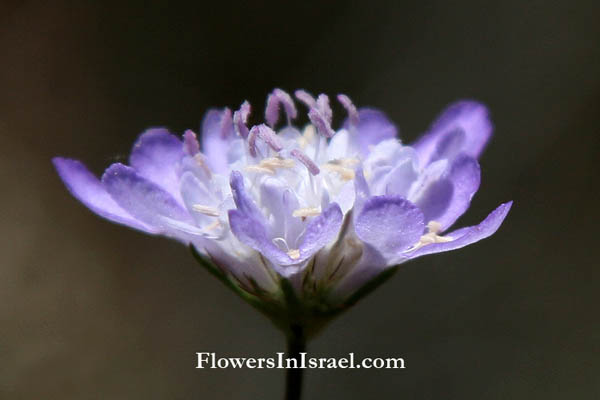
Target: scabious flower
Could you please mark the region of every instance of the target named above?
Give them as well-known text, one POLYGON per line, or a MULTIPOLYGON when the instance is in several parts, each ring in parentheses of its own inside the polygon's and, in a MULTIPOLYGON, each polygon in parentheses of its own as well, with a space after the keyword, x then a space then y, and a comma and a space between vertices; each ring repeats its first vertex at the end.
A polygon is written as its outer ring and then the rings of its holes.
POLYGON ((152 234, 168 236, 192 246, 200 261, 222 280, 284 328, 292 323, 306 326, 309 332, 318 330, 319 320, 343 310, 382 279, 391 268, 417 257, 460 248, 490 236, 497 230, 511 207, 511 202, 502 204, 478 225, 446 232, 467 209, 480 184, 480 168, 477 160, 491 135, 492 128, 486 108, 477 102, 463 101, 451 105, 421 138, 411 145, 405 145, 397 138, 397 129, 382 112, 372 109, 357 109, 346 95, 336 97, 346 111, 347 119, 337 131, 332 126, 332 112, 328 96, 322 94, 315 98, 303 90, 294 95, 308 111, 309 123, 303 129, 292 124, 298 113, 293 97, 277 88, 267 98, 264 124, 249 126, 250 105, 245 101, 234 114, 229 109, 208 111, 202 122, 200 144, 195 133, 188 130, 180 138, 161 128, 148 130, 140 136, 133 148, 128 166, 120 163, 111 165, 99 181, 80 161, 62 158, 53 159, 58 172, 71 193, 93 211, 106 219, 152 234))

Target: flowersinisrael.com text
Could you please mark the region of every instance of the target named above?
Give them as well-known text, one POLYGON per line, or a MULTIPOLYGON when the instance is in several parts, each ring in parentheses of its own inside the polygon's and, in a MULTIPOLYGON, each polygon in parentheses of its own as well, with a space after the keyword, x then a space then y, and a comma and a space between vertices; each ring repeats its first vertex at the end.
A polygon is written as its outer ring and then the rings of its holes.
POLYGON ((238 368, 261 369, 288 369, 292 368, 311 369, 358 369, 363 368, 368 369, 372 368, 379 369, 402 369, 406 368, 404 358, 369 358, 355 359, 354 353, 349 353, 348 357, 336 358, 323 358, 309 357, 305 352, 299 353, 298 359, 292 358, 287 358, 283 352, 276 353, 276 357, 264 357, 260 358, 248 357, 218 357, 215 353, 205 352, 197 352, 197 369, 217 369, 238 368))

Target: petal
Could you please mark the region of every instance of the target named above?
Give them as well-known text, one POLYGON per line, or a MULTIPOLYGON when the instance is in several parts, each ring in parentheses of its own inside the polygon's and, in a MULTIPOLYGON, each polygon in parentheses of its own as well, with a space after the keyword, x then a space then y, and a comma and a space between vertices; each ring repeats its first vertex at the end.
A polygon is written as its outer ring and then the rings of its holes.
POLYGON ((343 215, 339 205, 335 203, 331 203, 328 208, 323 211, 320 215, 310 221, 303 236, 299 247, 300 253, 300 260, 304 261, 336 238, 342 225, 343 215))
POLYGON ((289 257, 285 252, 280 249, 271 241, 267 232, 267 228, 264 224, 239 210, 228 210, 230 228, 236 237, 243 243, 256 250, 276 265, 289 265, 294 264, 297 262, 289 257))
POLYGON ((463 153, 475 158, 479 157, 492 133, 492 126, 487 108, 480 103, 472 101, 460 101, 449 106, 432 125, 429 131, 414 143, 413 147, 417 150, 421 166, 425 166, 434 160, 445 158, 451 159, 459 153, 463 153))
POLYGON ((458 249, 486 238, 495 233, 502 223, 509 211, 512 205, 512 201, 501 205, 487 216, 479 225, 461 229, 448 233, 446 236, 454 239, 450 242, 436 243, 425 245, 412 252, 405 254, 406 259, 411 259, 425 255, 458 249))
POLYGON ((303 227, 301 219, 293 216, 293 212, 300 207, 297 198, 293 192, 286 184, 279 179, 267 176, 260 182, 260 204, 273 216, 270 219, 270 231, 274 237, 281 237, 288 241, 297 238, 302 231, 303 227))
POLYGON ((193 224, 191 217, 184 208, 182 208, 172 195, 155 184, 137 174, 133 168, 117 163, 107 169, 102 178, 102 184, 114 200, 124 209, 137 219, 147 224, 161 229, 167 233, 172 233, 172 224, 166 222, 165 217, 169 219, 193 224))
POLYGON ((158 128, 148 130, 140 136, 133 147, 129 162, 138 175, 159 186, 168 192, 178 200, 181 200, 180 195, 178 171, 181 161, 185 155, 182 141, 178 138, 170 133, 166 129, 158 128))
POLYGON ((464 155, 458 157, 454 162, 447 178, 453 184, 453 192, 449 203, 444 213, 436 219, 442 225, 442 229, 446 229, 452 225, 469 207, 472 199, 479 187, 480 183, 480 167, 477 159, 464 155))
POLYGON ((397 254, 409 248, 417 242, 423 233, 424 229, 423 214, 414 204, 399 196, 375 196, 368 199, 355 222, 355 230, 358 237, 365 242, 370 244, 383 254, 389 256, 397 254))
POLYGON ((230 112, 214 109, 208 111, 205 115, 202 124, 201 133, 202 148, 207 160, 207 162, 212 171, 219 173, 224 173, 228 171, 228 161, 227 156, 229 148, 230 142, 234 138, 233 129, 233 123, 230 130, 228 127, 229 125, 225 119, 231 118, 230 112))
POLYGON ((181 195, 186 208, 193 217, 197 224, 204 225, 208 225, 210 221, 214 221, 214 217, 208 216, 194 210, 194 206, 200 205, 217 208, 219 204, 204 184, 196 178, 192 172, 188 171, 181 176, 181 195))
POLYGON ((255 203, 245 189, 244 180, 242 174, 238 171, 232 171, 230 178, 230 184, 234 201, 238 210, 249 217, 261 223, 261 225, 266 225, 266 220, 262 212, 258 208, 255 203))
POLYGON ((372 246, 368 244, 364 244, 362 250, 361 258, 355 267, 337 284, 333 287, 332 294, 335 298, 342 299, 348 298, 377 275, 390 266, 384 256, 372 246))
POLYGON ((357 130, 357 143, 362 155, 367 156, 369 152, 369 146, 375 145, 384 140, 389 139, 396 138, 398 133, 395 126, 387 117, 383 112, 373 109, 359 109, 359 122, 355 129, 357 130))
MULTIPOLYGON (((450 167, 439 178, 434 170, 423 185, 427 185, 417 195, 409 197, 423 212, 426 222, 433 221, 440 222, 443 231, 453 224, 468 208, 472 198, 478 189, 480 182, 480 168, 476 159, 466 155, 460 155, 455 159, 450 167)), ((441 163, 447 165, 446 160, 439 160, 428 165, 428 170, 441 163)))
POLYGON ((117 223, 123 224, 148 233, 157 233, 155 229, 134 218, 114 201, 96 177, 80 162, 75 160, 56 157, 52 160, 57 171, 70 193, 84 204, 91 210, 100 216, 117 223))

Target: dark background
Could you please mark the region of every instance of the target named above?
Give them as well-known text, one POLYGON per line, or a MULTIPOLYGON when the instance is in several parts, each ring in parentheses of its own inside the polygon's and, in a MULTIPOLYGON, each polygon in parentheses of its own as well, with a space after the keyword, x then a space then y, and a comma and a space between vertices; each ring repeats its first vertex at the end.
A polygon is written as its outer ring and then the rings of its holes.
POLYGON ((209 351, 224 356, 270 356, 284 349, 284 339, 261 317, 195 264, 185 247, 165 239, 149 237, 99 219, 69 195, 51 167, 50 158, 56 154, 82 159, 98 174, 111 162, 124 159, 137 135, 149 126, 165 125, 177 132, 197 127, 205 110, 212 106, 235 108, 247 98, 260 115, 266 94, 276 87, 349 95, 357 104, 380 107, 399 125, 403 141, 410 142, 422 132, 445 105, 459 98, 476 98, 490 106, 496 133, 482 159, 482 185, 468 213, 457 225, 476 223, 501 202, 515 200, 513 209, 496 236, 460 251, 426 257, 404 265, 392 280, 330 326, 309 348, 313 356, 405 357, 406 370, 311 370, 307 375, 305 399, 478 399, 591 399, 600 397, 600 337, 598 265, 598 167, 600 91, 600 3, 596 1, 508 1, 492 2, 466 1, 374 2, 308 1, 296 2, 195 2, 193 6, 147 2, 116 7, 90 2, 2 2, 0 6, 0 173, 2 177, 0 263, 0 399, 278 399, 283 392, 283 370, 195 370, 195 351, 209 351))

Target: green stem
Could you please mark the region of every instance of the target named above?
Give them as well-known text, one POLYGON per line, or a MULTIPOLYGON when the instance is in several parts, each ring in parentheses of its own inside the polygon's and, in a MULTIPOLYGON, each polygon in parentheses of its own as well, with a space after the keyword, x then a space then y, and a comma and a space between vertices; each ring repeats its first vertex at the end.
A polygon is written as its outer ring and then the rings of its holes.
MULTIPOLYGON (((300 353, 305 352, 306 348, 306 339, 304 335, 304 328, 300 325, 292 325, 287 340, 287 357, 296 359, 297 366, 300 367, 300 353)), ((301 396, 303 375, 304 369, 300 368, 288 368, 286 371, 286 385, 285 400, 300 400, 301 396)))

